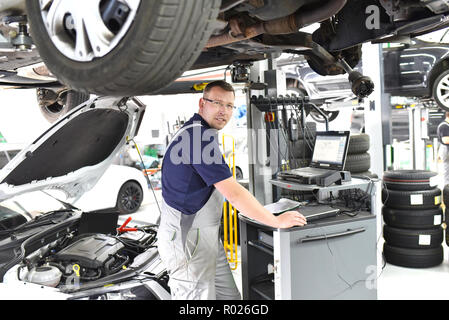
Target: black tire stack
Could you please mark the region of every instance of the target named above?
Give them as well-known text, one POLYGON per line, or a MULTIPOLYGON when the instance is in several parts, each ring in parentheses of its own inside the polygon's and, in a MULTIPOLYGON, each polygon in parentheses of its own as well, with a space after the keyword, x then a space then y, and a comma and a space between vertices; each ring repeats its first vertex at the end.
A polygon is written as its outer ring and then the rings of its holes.
POLYGON ((370 146, 370 142, 369 135, 363 133, 361 134, 355 134, 350 136, 347 155, 344 170, 350 172, 352 177, 364 177, 377 178, 377 176, 369 171, 370 167, 370 155, 368 152, 370 146))
POLYGON ((443 262, 443 249, 442 245, 444 233, 441 224, 443 217, 441 202, 441 190, 434 186, 432 179, 438 173, 421 170, 398 170, 396 171, 386 171, 383 176, 384 186, 382 193, 382 200, 383 204, 382 213, 384 221, 383 236, 385 241, 383 251, 386 262, 398 266, 414 268, 424 268, 436 266, 443 262))
POLYGON ((445 237, 446 245, 449 246, 449 231, 447 227, 449 224, 449 219, 448 215, 449 215, 448 209, 449 205, 449 184, 447 185, 445 185, 443 189, 443 202, 445 207, 444 216, 445 219, 444 219, 446 227, 445 230, 445 237))

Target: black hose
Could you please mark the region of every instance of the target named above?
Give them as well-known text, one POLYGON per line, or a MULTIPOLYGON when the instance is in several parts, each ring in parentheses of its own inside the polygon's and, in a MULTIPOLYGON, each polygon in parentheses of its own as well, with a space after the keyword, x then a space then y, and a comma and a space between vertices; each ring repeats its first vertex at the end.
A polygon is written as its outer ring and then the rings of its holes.
POLYGON ((58 224, 52 228, 49 228, 34 235, 30 237, 21 243, 20 248, 20 253, 15 257, 8 263, 4 265, 0 268, 0 282, 2 282, 4 276, 7 271, 22 260, 23 260, 25 256, 26 250, 25 248, 31 243, 39 239, 43 236, 44 233, 47 234, 51 233, 52 231, 62 227, 63 226, 68 227, 73 221, 78 219, 79 218, 73 219, 69 219, 63 223, 58 224))
POLYGON ((3 281, 3 277, 7 270, 8 270, 20 262, 20 261, 24 259, 25 255, 25 247, 29 242, 33 241, 42 235, 39 233, 33 236, 32 236, 23 242, 22 243, 20 247, 20 253, 8 263, 1 268, 0 279, 0 281, 3 281))
POLYGON ((123 256, 116 254, 116 256, 120 258, 124 258, 124 261, 116 267, 114 268, 109 270, 108 274, 112 274, 118 271, 119 270, 130 261, 130 260, 129 256, 123 256))
POLYGON ((96 280, 100 278, 102 274, 102 273, 101 269, 98 269, 98 274, 94 276, 89 277, 87 276, 80 276, 80 278, 81 280, 90 281, 96 280))

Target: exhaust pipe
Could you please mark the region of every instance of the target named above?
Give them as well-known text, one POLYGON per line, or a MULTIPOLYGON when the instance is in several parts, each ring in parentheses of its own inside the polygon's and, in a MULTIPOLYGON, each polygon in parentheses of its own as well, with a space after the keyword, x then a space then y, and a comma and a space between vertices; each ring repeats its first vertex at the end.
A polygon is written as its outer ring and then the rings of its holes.
POLYGON ((302 12, 300 8, 296 13, 286 17, 264 22, 242 29, 240 20, 237 18, 231 20, 230 25, 231 29, 229 33, 211 37, 207 43, 206 48, 216 47, 245 40, 250 39, 265 33, 273 35, 296 33, 301 28, 313 23, 325 21, 340 11, 345 5, 348 0, 328 0, 326 4, 318 8, 302 12))

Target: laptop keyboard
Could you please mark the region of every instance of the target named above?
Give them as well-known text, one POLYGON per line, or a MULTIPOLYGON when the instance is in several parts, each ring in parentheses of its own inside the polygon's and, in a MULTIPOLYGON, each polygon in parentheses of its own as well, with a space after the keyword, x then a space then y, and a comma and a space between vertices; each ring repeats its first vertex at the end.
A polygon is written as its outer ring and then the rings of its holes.
POLYGON ((307 168, 302 168, 298 169, 298 174, 302 176, 309 176, 320 175, 325 174, 325 173, 330 171, 331 170, 308 167, 305 167, 307 168))

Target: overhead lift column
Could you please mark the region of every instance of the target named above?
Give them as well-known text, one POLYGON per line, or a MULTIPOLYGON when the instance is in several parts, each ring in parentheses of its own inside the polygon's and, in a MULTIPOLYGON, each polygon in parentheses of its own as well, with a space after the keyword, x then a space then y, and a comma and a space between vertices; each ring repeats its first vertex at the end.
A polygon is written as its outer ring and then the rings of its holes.
POLYGON ((269 117, 277 117, 277 114, 268 114, 259 110, 258 108, 251 104, 251 97, 254 95, 258 96, 275 97, 280 94, 285 94, 286 90, 286 81, 285 74, 278 70, 273 70, 273 60, 264 60, 259 62, 255 62, 250 69, 250 80, 252 84, 247 87, 247 122, 248 134, 247 138, 249 166, 249 191, 256 197, 260 203, 265 204, 272 203, 275 196, 275 188, 268 182, 276 173, 280 159, 279 152, 285 149, 285 142, 279 138, 279 131, 275 121, 271 122, 269 117))

